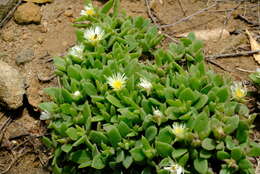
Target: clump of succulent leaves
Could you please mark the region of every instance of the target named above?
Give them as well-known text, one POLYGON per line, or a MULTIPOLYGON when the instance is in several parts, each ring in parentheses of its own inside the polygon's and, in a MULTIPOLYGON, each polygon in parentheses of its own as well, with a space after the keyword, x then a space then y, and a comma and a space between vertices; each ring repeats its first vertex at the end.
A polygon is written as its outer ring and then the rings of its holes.
POLYGON ((250 74, 249 76, 252 81, 256 86, 260 86, 260 68, 257 68, 255 72, 250 74))
POLYGON ((89 1, 75 24, 77 28, 77 45, 72 48, 66 56, 54 58, 56 72, 59 76, 62 86, 61 88, 48 88, 44 91, 52 98, 52 102, 47 102, 39 105, 42 110, 41 119, 48 120, 48 128, 50 132, 50 137, 44 137, 43 142, 54 151, 53 158, 51 165, 55 174, 69 174, 86 173, 91 174, 112 173, 151 174, 156 173, 163 174, 188 173, 211 174, 215 173, 228 174, 237 173, 254 174, 253 164, 247 158, 258 156, 260 149, 259 144, 251 141, 249 137, 255 115, 250 114, 243 98, 246 93, 238 84, 231 88, 231 81, 207 69, 204 64, 201 41, 197 41, 193 33, 181 40, 179 44, 170 44, 168 49, 157 48, 163 38, 158 32, 157 28, 146 19, 139 17, 130 17, 122 13, 118 13, 119 0, 110 0, 101 8, 94 8, 89 1), (149 61, 146 57, 152 57, 155 59, 149 61))

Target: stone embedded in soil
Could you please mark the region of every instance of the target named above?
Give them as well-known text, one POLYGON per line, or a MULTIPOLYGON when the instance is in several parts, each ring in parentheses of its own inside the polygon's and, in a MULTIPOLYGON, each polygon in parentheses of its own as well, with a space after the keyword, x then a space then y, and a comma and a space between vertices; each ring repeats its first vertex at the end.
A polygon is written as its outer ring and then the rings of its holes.
POLYGON ((2 31, 1 34, 1 39, 5 41, 5 42, 9 42, 14 41, 15 37, 14 32, 11 30, 4 30, 6 31, 2 31))
POLYGON ((15 4, 16 4, 18 0, 0 0, 0 21, 7 15, 11 8, 13 8, 15 4))
POLYGON ((41 20, 42 17, 41 10, 40 6, 37 5, 33 3, 29 2, 24 4, 20 6, 19 6, 14 14, 15 21, 19 24, 27 24, 34 23, 39 24, 41 20))
POLYGON ((23 105, 23 97, 25 93, 25 89, 24 80, 23 78, 16 69, 13 68, 6 63, 0 60, 0 104, 4 106, 4 107, 8 107, 10 109, 16 109, 23 105))
POLYGON ((23 50, 16 56, 16 64, 19 65, 26 63, 31 61, 34 56, 34 50, 32 48, 28 48, 23 50))
POLYGON ((23 1, 36 3, 41 4, 46 3, 50 3, 54 1, 52 0, 23 0, 23 1))

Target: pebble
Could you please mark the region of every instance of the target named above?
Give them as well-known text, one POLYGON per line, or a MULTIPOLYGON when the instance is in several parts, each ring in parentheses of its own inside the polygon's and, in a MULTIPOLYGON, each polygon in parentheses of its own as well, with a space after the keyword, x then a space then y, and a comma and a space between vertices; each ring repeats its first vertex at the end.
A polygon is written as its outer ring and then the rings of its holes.
POLYGON ((40 8, 41 7, 33 3, 29 2, 24 4, 23 4, 17 8, 16 12, 14 13, 14 17, 15 21, 19 24, 27 24, 34 23, 39 24, 41 20, 42 16, 40 8))
POLYGON ((46 3, 50 3, 54 1, 52 0, 23 0, 23 1, 36 3, 41 4, 46 3))
POLYGON ((23 50, 16 56, 16 64, 18 65, 26 63, 30 61, 31 61, 34 56, 34 50, 31 48, 27 48, 23 50))
POLYGON ((23 104, 23 97, 25 93, 25 90, 24 79, 17 70, 10 66, 6 63, 0 60, 0 103, 1 105, 10 109, 16 109, 22 106, 23 104))
POLYGON ((14 41, 15 35, 14 37, 14 32, 11 30, 5 30, 7 31, 3 31, 1 34, 1 37, 4 41, 9 42, 14 41))
POLYGON ((65 16, 69 17, 73 17, 73 10, 71 9, 67 9, 64 13, 65 16))
POLYGON ((44 41, 43 37, 38 37, 37 42, 40 44, 42 44, 44 41))

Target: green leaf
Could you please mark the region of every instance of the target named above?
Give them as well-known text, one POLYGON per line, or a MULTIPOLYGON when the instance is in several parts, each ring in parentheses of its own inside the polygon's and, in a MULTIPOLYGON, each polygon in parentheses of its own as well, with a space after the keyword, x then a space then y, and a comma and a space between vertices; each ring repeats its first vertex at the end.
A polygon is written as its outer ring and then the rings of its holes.
POLYGON ((105 166, 105 164, 102 159, 102 157, 99 153, 99 155, 94 156, 91 167, 95 168, 96 169, 103 169, 105 166))
POLYGON ((231 151, 231 156, 234 160, 238 161, 239 160, 244 156, 243 153, 242 149, 239 147, 235 147, 237 148, 233 148, 231 151))
POLYGON ((101 11, 101 13, 107 14, 112 7, 113 7, 114 1, 115 0, 109 0, 103 7, 101 11))
POLYGON ((136 161, 143 161, 145 158, 145 156, 143 152, 141 147, 136 147, 130 150, 130 151, 132 158, 136 161))
POLYGON ((130 167, 133 162, 133 160, 132 156, 128 156, 124 159, 123 164, 123 166, 127 169, 130 167))
POLYGON ((210 132, 210 128, 208 114, 205 112, 203 112, 199 114, 194 122, 194 130, 198 133, 201 138, 204 138, 208 136, 210 132))
POLYGON ((187 89, 182 90, 179 96, 179 100, 180 99, 184 101, 189 101, 193 102, 198 99, 198 96, 196 95, 195 94, 190 88, 185 88, 187 89))
POLYGON ((149 141, 153 140, 156 136, 158 131, 156 127, 155 126, 152 126, 148 127, 145 131, 145 136, 148 140, 149 141))
POLYGON ((63 144, 61 147, 62 150, 67 153, 71 151, 72 147, 72 145, 70 144, 63 144))
POLYGON ((52 148, 53 146, 53 145, 52 141, 48 138, 44 136, 43 136, 41 140, 42 140, 43 144, 49 148, 52 148))
POLYGON ((122 139, 119 131, 117 127, 113 126, 111 126, 107 133, 107 134, 109 138, 109 140, 114 147, 119 146, 117 145, 121 140, 122 139))
POLYGON ((72 144, 73 148, 74 147, 78 146, 82 144, 86 141, 86 135, 83 136, 77 140, 77 141, 72 144))
POLYGON ((171 155, 173 151, 173 147, 167 143, 161 142, 159 141, 155 141, 155 147, 157 151, 161 156, 166 157, 171 155))
POLYGON ((229 97, 229 89, 227 87, 223 87, 221 88, 217 91, 216 95, 218 98, 220 103, 221 102, 225 102, 229 97))
POLYGON ((79 81, 81 80, 81 75, 79 69, 72 65, 70 65, 67 69, 68 76, 75 79, 79 81))
POLYGON ((232 150, 235 146, 234 142, 231 136, 226 136, 225 140, 226 146, 229 150, 232 150))
POLYGON ((109 140, 106 135, 102 132, 93 130, 92 129, 89 135, 89 139, 93 142, 99 145, 101 145, 101 143, 103 143, 108 144, 109 140))
POLYGON ((62 71, 64 71, 65 73, 66 69, 66 64, 65 60, 59 57, 54 57, 53 59, 55 67, 59 70, 62 71))
POLYGON ((48 94, 56 103, 60 104, 64 102, 64 101, 61 90, 60 88, 47 88, 43 89, 44 93, 48 94))
POLYGON ((70 155, 69 159, 74 162, 80 164, 81 164, 87 161, 90 161, 90 156, 87 152, 86 150, 78 150, 78 151, 70 153, 70 155))
POLYGON ((256 157, 260 156, 260 146, 258 143, 258 145, 251 148, 248 154, 248 155, 252 157, 256 157))
POLYGON ((247 159, 243 159, 241 160, 240 160, 238 164, 240 169, 244 170, 249 169, 253 167, 252 163, 247 159))
POLYGON ((40 103, 39 106, 40 109, 44 111, 47 111, 51 113, 56 111, 58 109, 58 105, 53 102, 43 102, 45 103, 40 103))
POLYGON ((121 121, 118 126, 118 129, 120 133, 122 136, 123 137, 124 137, 132 131, 127 124, 123 121, 121 121))
POLYGON ((78 139, 79 137, 77 134, 77 130, 73 127, 71 127, 66 130, 66 134, 70 137, 70 139, 74 140, 74 141, 78 139))
POLYGON ((212 154, 212 152, 204 150, 201 150, 199 154, 200 158, 208 159, 211 158, 212 154))
POLYGON ((178 149, 174 149, 172 153, 172 157, 175 159, 180 157, 184 155, 188 150, 187 149, 179 148, 178 149))
POLYGON ((228 159, 230 158, 230 154, 224 151, 218 151, 217 154, 217 159, 221 160, 228 159))
POLYGON ((84 94, 85 93, 90 96, 96 96, 97 94, 97 89, 96 88, 92 83, 88 82, 85 82, 81 85, 83 85, 84 94))
POLYGON ((194 161, 194 166, 197 172, 199 172, 201 174, 206 174, 208 170, 208 161, 205 159, 196 158, 194 161))
POLYGON ((248 129, 249 131, 249 126, 247 122, 243 120, 240 120, 239 123, 238 127, 236 131, 236 137, 239 141, 239 143, 242 143, 247 141, 249 137, 249 133, 248 129))
POLYGON ((202 108, 207 104, 208 100, 208 96, 204 94, 202 96, 201 94, 199 101, 193 106, 198 110, 202 108))
POLYGON ((214 150, 216 146, 216 144, 214 140, 210 138, 207 138, 203 140, 202 143, 202 147, 207 150, 214 150))
POLYGON ((178 163, 182 166, 186 166, 187 161, 188 163, 189 157, 189 153, 187 153, 181 157, 180 158, 178 161, 178 163))
POLYGON ((69 91, 63 88, 61 88, 61 92, 64 100, 64 102, 69 103, 71 103, 73 99, 72 100, 72 95, 68 92, 69 91))
POLYGON ((113 16, 118 16, 118 13, 120 5, 120 0, 114 0, 114 5, 113 12, 113 16))
POLYGON ((226 134, 230 134, 234 132, 238 127, 239 123, 239 116, 236 115, 228 118, 227 119, 225 122, 224 131, 226 134))
POLYGON ((124 107, 119 100, 115 97, 111 95, 108 95, 106 98, 109 102, 115 106, 120 108, 124 107))
POLYGON ((125 157, 124 151, 123 150, 119 150, 121 151, 118 151, 116 158, 116 162, 119 163, 123 161, 125 157))
POLYGON ((159 134, 156 139, 157 140, 161 142, 164 142, 170 144, 172 142, 173 138, 173 136, 171 132, 171 128, 170 127, 166 127, 162 129, 159 131, 159 134))
POLYGON ((83 168, 90 167, 92 165, 92 161, 90 160, 85 162, 84 162, 79 165, 78 168, 83 168))

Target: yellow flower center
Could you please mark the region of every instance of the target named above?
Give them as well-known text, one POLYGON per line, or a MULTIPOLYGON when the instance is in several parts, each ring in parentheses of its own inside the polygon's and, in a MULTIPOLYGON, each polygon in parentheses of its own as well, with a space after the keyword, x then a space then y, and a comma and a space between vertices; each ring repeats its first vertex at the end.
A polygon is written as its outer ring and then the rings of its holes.
POLYGON ((236 97, 239 98, 243 98, 245 95, 244 91, 241 89, 237 89, 235 92, 236 97))
POLYGON ((174 164, 171 168, 171 170, 175 171, 176 169, 177 171, 177 168, 174 164))
POLYGON ((86 9, 86 14, 90 16, 93 16, 95 13, 96 12, 92 9, 88 9, 87 11, 86 9))
POLYGON ((116 90, 120 90, 123 86, 123 85, 122 81, 118 80, 117 80, 113 82, 112 87, 116 90))
POLYGON ((184 133, 184 129, 180 127, 176 127, 174 130, 175 135, 177 136, 178 135, 182 135, 184 133))

